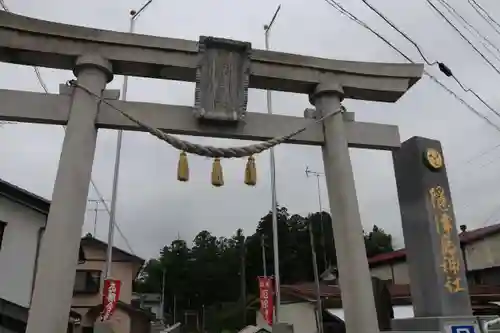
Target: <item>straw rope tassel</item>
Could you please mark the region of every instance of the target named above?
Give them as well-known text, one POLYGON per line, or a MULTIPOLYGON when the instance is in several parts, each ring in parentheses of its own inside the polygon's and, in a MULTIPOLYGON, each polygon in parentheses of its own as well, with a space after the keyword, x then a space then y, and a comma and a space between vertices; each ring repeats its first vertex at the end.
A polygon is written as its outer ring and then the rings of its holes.
POLYGON ((189 180, 189 168, 186 151, 185 153, 184 151, 180 153, 180 155, 178 163, 177 178, 179 181, 186 182, 189 180))
POLYGON ((213 186, 220 187, 224 185, 223 174, 220 158, 215 158, 213 164, 211 181, 213 186))
POLYGON ((244 179, 245 184, 251 186, 255 186, 257 181, 257 174, 256 170, 255 159, 253 155, 248 158, 245 170, 245 181, 244 179))

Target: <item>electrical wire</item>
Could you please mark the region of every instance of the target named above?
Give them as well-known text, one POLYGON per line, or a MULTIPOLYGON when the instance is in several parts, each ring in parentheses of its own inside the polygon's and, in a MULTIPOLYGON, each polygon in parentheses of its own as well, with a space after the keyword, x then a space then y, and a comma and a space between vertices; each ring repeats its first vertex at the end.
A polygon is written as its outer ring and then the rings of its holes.
MULTIPOLYGON (((477 98, 492 112, 500 118, 500 112, 497 111, 478 94, 473 90, 467 87, 459 80, 445 64, 437 61, 432 62, 427 59, 424 53, 419 45, 407 34, 396 26, 392 21, 366 0, 360 0, 365 4, 374 12, 381 18, 401 35, 411 43, 417 50, 420 55, 427 65, 432 66, 437 64, 442 73, 449 77, 452 77, 460 87, 460 88, 466 92, 470 92, 477 98)), ((408 58, 406 59, 412 62, 414 62, 408 58)), ((495 126, 496 128, 500 128, 500 127, 495 126)))
POLYGON ((500 35, 500 30, 497 28, 500 27, 499 23, 492 17, 488 14, 488 13, 477 1, 473 0, 468 0, 469 5, 475 10, 477 14, 483 18, 490 26, 491 27, 500 35))
MULTIPOLYGON (((110 214, 110 209, 106 202, 104 198, 93 179, 91 177, 90 182, 100 201, 103 205, 108 214, 110 214)), ((34 71, 38 81, 45 93, 49 93, 49 90, 42 77, 38 67, 33 66, 34 71)), ((115 226, 119 234, 124 241, 129 251, 134 255, 136 255, 131 246, 127 238, 124 234, 116 221, 114 221, 115 226)), ((0 0, 0 6, 5 12, 10 12, 4 0, 0 0)), ((66 128, 67 127, 63 126, 64 131, 66 132, 66 128)))
POLYGON ((481 43, 485 48, 491 54, 498 60, 500 61, 500 57, 496 53, 489 49, 487 45, 493 48, 500 54, 500 49, 492 42, 477 29, 462 15, 450 4, 445 0, 437 0, 457 21, 461 23, 462 27, 463 27, 470 33, 474 36, 474 33, 482 39, 481 43))
MULTIPOLYGON (((358 18, 353 14, 347 10, 339 3, 334 0, 323 0, 338 11, 343 15, 347 17, 361 26, 365 28, 375 35, 408 61, 414 63, 414 61, 405 54, 393 44, 363 21, 358 18)), ((449 88, 428 72, 424 70, 424 74, 426 75, 442 88, 444 89, 459 101, 465 106, 472 112, 483 119, 500 132, 500 126, 494 123, 488 118, 479 112, 473 107, 465 101, 449 88)), ((487 220, 483 223, 487 223, 491 219, 490 215, 487 220)), ((495 215, 496 211, 495 212, 491 215, 495 215)), ((500 144, 497 146, 500 147, 500 144)))
POLYGON ((381 18, 395 30, 412 44, 416 49, 420 55, 427 65, 432 66, 433 66, 438 63, 437 61, 431 62, 427 59, 423 52, 417 43, 404 32, 401 30, 391 21, 376 8, 367 1, 365 0, 360 0, 381 18))
POLYGON ((426 0, 427 4, 432 7, 432 8, 435 12, 439 14, 439 16, 443 18, 449 26, 450 26, 460 35, 463 40, 467 42, 467 44, 473 48, 474 50, 485 62, 500 75, 500 70, 481 52, 463 33, 445 16, 443 12, 438 9, 430 0, 426 0))
MULTIPOLYGON (((383 41, 390 47, 408 61, 412 63, 416 63, 414 61, 378 32, 372 28, 365 22, 360 19, 346 9, 338 2, 334 0, 323 0, 328 4, 338 11, 340 13, 356 23, 369 31, 383 41)), ((486 121, 489 125, 493 127, 500 132, 500 126, 495 123, 472 106, 459 96, 452 90, 445 85, 434 76, 430 73, 424 69, 424 74, 427 76, 443 89, 445 90, 456 99, 463 105, 476 115, 486 121)))
MULTIPOLYGON (((440 70, 447 76, 453 78, 454 80, 464 92, 470 92, 480 101, 492 112, 500 118, 500 113, 496 110, 489 104, 477 93, 472 89, 466 87, 452 72, 447 66, 442 63, 438 62, 440 70)), ((436 62, 431 63, 424 55, 419 45, 400 29, 376 8, 365 0, 361 1, 366 4, 366 5, 394 29, 415 46, 425 62, 429 65, 436 63, 436 62)), ((488 120, 487 121, 498 130, 500 127, 488 120)), ((437 0, 441 2, 447 3, 446 0, 437 0)), ((485 121, 486 117, 481 114, 480 115, 485 121)), ((438 81, 437 83, 441 85, 438 81)))

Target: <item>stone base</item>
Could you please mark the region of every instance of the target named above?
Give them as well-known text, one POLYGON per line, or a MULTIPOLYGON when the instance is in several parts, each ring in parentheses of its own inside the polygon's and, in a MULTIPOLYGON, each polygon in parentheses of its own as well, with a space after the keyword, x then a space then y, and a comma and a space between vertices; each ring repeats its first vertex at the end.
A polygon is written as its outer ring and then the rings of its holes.
POLYGON ((478 333, 482 332, 480 326, 486 321, 496 318, 495 316, 483 316, 479 317, 469 316, 458 316, 454 317, 421 317, 417 318, 395 319, 391 322, 392 331, 411 332, 417 331, 451 333, 478 333))
POLYGON ((294 332, 293 327, 293 325, 285 323, 277 323, 272 325, 272 332, 275 333, 292 333, 294 332))
POLYGON ((96 321, 96 323, 94 325, 94 333, 114 333, 111 323, 108 321, 100 322, 102 321, 96 321))

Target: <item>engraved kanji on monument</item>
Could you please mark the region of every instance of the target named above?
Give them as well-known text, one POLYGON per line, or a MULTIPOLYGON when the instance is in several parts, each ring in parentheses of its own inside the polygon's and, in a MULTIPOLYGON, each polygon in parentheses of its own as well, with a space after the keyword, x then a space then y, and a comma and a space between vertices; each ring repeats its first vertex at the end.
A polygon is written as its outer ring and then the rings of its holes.
POLYGON ((411 291, 415 317, 436 317, 471 316, 472 312, 462 254, 455 219, 448 180, 440 141, 419 137, 413 137, 401 144, 401 149, 393 152, 393 156, 396 179, 409 274, 411 291))
POLYGON ((195 114, 201 120, 214 122, 235 124, 244 119, 247 104, 250 66, 250 61, 251 43, 236 41, 226 39, 201 36, 199 42, 199 60, 196 73, 195 106, 195 114))

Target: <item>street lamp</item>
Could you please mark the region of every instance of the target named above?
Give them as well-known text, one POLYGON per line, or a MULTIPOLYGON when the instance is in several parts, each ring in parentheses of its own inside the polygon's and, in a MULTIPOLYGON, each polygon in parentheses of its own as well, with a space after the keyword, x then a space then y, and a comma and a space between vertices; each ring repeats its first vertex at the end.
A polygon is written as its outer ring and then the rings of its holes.
MULTIPOLYGON (((123 130, 119 130, 117 137, 117 144, 115 160, 112 190, 112 194, 109 223, 108 234, 108 244, 106 260, 106 278, 110 278, 111 272, 112 252, 115 222, 117 198, 119 174, 121 156, 121 152, 123 136, 123 130)), ((153 0, 148 0, 138 11, 132 10, 130 12, 130 20, 129 31, 131 34, 134 30, 136 18, 151 4, 153 0)), ((126 102, 128 87, 128 76, 125 75, 122 88, 122 99, 126 102)))
MULTIPOLYGON (((272 217, 273 239, 274 267, 275 292, 276 296, 275 314, 276 322, 279 323, 279 307, 281 303, 280 281, 279 266, 278 228, 277 215, 277 199, 276 186, 275 161, 274 148, 270 148, 270 170, 271 180, 272 202, 272 217)), ((269 24, 264 25, 265 37, 265 46, 266 50, 269 50, 269 38, 270 30, 280 10, 281 5, 279 5, 269 23, 269 24)), ((272 114, 272 95, 270 90, 267 90, 267 108, 268 114, 272 114)))

